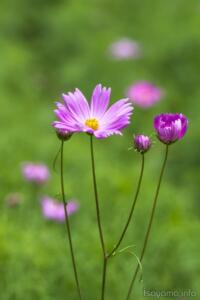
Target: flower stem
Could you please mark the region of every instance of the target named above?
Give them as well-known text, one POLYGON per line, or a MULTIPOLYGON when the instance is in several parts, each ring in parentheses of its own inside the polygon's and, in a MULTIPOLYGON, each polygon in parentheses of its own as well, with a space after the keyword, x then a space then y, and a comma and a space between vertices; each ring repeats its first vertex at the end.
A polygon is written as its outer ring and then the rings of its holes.
MULTIPOLYGON (((152 209, 148 226, 146 233, 144 242, 142 250, 140 257, 140 261, 141 263, 144 256, 148 241, 151 229, 154 216, 156 208, 157 202, 158 197, 162 180, 166 164, 168 155, 168 145, 166 145, 166 148, 164 160, 162 166, 156 191, 152 209)), ((130 285, 126 299, 127 300, 129 300, 131 295, 135 280, 137 276, 138 270, 139 272, 139 263, 138 263, 133 277, 130 285)))
POLYGON ((136 191, 133 203, 132 204, 130 212, 126 223, 119 239, 117 243, 114 247, 112 251, 109 253, 107 257, 110 258, 116 251, 120 245, 124 237, 130 223, 135 207, 138 197, 140 189, 143 176, 144 168, 144 154, 141 154, 142 160, 140 175, 136 191))
POLYGON ((96 179, 95 163, 94 154, 93 140, 93 136, 91 134, 90 139, 91 158, 92 168, 92 172, 94 191, 96 208, 97 220, 99 233, 100 239, 103 255, 103 274, 102 279, 101 296, 101 300, 104 300, 105 292, 106 271, 107 269, 107 257, 104 240, 101 222, 100 212, 99 203, 97 186, 96 179))
POLYGON ((107 263, 108 262, 107 259, 106 254, 104 257, 103 264, 103 268, 102 283, 102 287, 101 296, 101 300, 103 300, 105 296, 104 297, 105 293, 105 289, 106 279, 107 263))
POLYGON ((67 202, 65 198, 64 183, 64 175, 63 166, 64 154, 63 156, 64 148, 64 141, 62 141, 61 144, 61 150, 60 148, 61 156, 60 174, 61 182, 60 180, 61 186, 62 197, 64 209, 65 215, 65 220, 67 231, 69 243, 72 262, 74 273, 76 284, 78 295, 80 300, 82 299, 79 283, 77 271, 75 259, 73 247, 71 233, 70 224, 67 211, 67 202))

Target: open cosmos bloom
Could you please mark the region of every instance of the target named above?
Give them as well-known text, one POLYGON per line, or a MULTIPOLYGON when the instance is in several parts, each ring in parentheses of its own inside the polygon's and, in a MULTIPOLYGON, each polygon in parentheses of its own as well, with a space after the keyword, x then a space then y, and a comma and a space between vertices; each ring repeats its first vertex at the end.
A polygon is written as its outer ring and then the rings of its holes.
MULTIPOLYGON (((60 222, 64 222, 65 218, 65 214, 63 204, 49 197, 43 197, 41 200, 42 209, 43 215, 46 219, 49 219, 54 220, 60 222)), ((77 202, 72 200, 71 201, 70 200, 66 206, 68 215, 69 216, 76 212, 79 208, 79 206, 77 202)))
POLYGON ((154 120, 154 127, 157 133, 157 137, 158 137, 160 141, 166 144, 170 144, 180 139, 182 139, 186 132, 188 127, 188 120, 183 114, 179 113, 171 114, 173 113, 168 113, 164 114, 161 114, 155 117, 154 120))
POLYGON ((133 139, 134 141, 134 147, 138 152, 143 153, 147 152, 150 149, 151 145, 151 141, 149 137, 144 135, 135 135, 133 139))
POLYGON ((22 165, 22 173, 25 179, 28 181, 40 184, 43 183, 45 183, 49 178, 49 171, 46 165, 42 164, 36 164, 31 162, 27 162, 22 165))
POLYGON ((119 60, 123 60, 133 58, 138 58, 140 55, 140 49, 139 44, 135 41, 128 38, 123 38, 119 40, 111 44, 111 45, 109 48, 109 54, 115 59, 119 60))
POLYGON ((131 100, 134 103, 139 106, 143 108, 147 108, 152 106, 156 103, 160 101, 163 96, 163 90, 151 83, 146 81, 140 81, 135 83, 128 88, 127 95, 131 100))
POLYGON ((79 89, 75 89, 74 93, 62 94, 63 103, 57 102, 57 108, 55 111, 58 121, 53 122, 53 127, 57 130, 62 130, 62 133, 86 132, 100 139, 105 138, 111 135, 116 134, 122 135, 121 130, 127 126, 130 122, 130 117, 132 113, 133 108, 131 104, 128 99, 122 99, 118 101, 109 108, 108 107, 110 99, 111 89, 103 87, 99 83, 95 88, 92 95, 90 106, 85 97, 79 89))

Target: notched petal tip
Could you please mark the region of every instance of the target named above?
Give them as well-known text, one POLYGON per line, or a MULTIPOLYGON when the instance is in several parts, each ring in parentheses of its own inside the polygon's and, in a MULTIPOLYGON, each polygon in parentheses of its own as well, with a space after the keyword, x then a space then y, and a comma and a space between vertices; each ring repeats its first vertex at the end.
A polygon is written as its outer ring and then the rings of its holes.
POLYGON ((62 98, 69 96, 68 95, 68 94, 63 93, 61 94, 62 98))
POLYGON ((103 84, 99 83, 94 87, 97 88, 102 89, 102 85, 103 84))
POLYGON ((104 86, 100 83, 96 85, 93 91, 95 91, 101 93, 101 92, 106 93, 106 92, 111 93, 111 87, 106 87, 104 86))

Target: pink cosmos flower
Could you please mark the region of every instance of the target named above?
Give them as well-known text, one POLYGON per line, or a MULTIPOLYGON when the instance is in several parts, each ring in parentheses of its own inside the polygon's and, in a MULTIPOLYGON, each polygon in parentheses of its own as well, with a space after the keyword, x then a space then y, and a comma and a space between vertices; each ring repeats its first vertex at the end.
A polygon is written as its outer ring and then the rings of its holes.
POLYGON ((22 171, 24 178, 28 181, 40 184, 46 182, 49 178, 49 171, 46 165, 42 164, 35 164, 31 162, 26 162, 28 163, 24 163, 22 167, 22 171))
POLYGON ((56 116, 58 117, 58 121, 53 122, 52 126, 58 130, 62 130, 63 133, 84 132, 91 134, 100 139, 105 138, 111 135, 116 134, 122 135, 121 130, 127 126, 130 122, 130 117, 132 113, 133 108, 130 102, 126 99, 122 99, 118 101, 109 108, 108 107, 111 93, 111 89, 103 87, 99 84, 95 88, 92 95, 90 106, 86 99, 80 90, 76 89, 73 93, 64 94, 62 95, 64 103, 57 102, 57 108, 55 111, 56 116))
MULTIPOLYGON (((44 197, 41 199, 41 203, 43 215, 46 219, 56 220, 54 221, 62 222, 65 220, 65 216, 63 204, 58 202, 55 200, 49 197, 44 197)), ((70 201, 69 201, 66 207, 67 207, 67 211, 68 215, 69 216, 76 212, 79 208, 79 207, 78 203, 72 200, 70 201)))
POLYGON ((156 103, 160 101, 163 96, 163 90, 151 83, 146 81, 139 81, 129 87, 127 93, 128 97, 132 100, 132 102, 141 107, 146 108, 153 106, 156 103))
POLYGON ((131 58, 138 58, 140 55, 140 48, 138 43, 128 38, 123 38, 117 41, 110 45, 109 52, 113 58, 119 60, 123 60, 131 58))

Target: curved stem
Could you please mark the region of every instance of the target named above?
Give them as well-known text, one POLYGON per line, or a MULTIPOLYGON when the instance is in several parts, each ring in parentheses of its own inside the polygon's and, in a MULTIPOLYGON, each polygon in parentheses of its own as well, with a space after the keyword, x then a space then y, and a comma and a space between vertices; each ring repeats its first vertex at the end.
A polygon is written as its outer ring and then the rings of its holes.
POLYGON ((67 202, 65 198, 64 183, 64 175, 63 166, 64 154, 63 156, 64 148, 64 141, 62 141, 61 144, 61 150, 60 148, 61 155, 60 174, 61 182, 60 180, 61 186, 62 197, 63 203, 65 216, 65 220, 67 231, 69 243, 72 262, 74 273, 76 284, 78 295, 80 300, 82 299, 79 283, 77 271, 75 259, 73 247, 72 241, 70 224, 67 211, 67 202))
MULTIPOLYGON (((150 233, 154 216, 157 203, 157 201, 161 184, 165 168, 167 160, 168 154, 168 145, 166 145, 166 149, 165 156, 161 170, 157 187, 154 200, 152 209, 148 226, 146 233, 144 242, 140 258, 140 262, 142 262, 146 249, 150 233)), ((129 300, 134 284, 136 278, 139 270, 139 265, 138 263, 133 277, 130 285, 126 299, 127 300, 129 300)))
POLYGON ((104 300, 105 290, 106 272, 107 262, 107 258, 104 240, 101 222, 100 212, 99 203, 97 186, 96 179, 95 165, 94 152, 93 141, 93 137, 91 134, 90 139, 91 158, 92 168, 92 173, 94 189, 95 201, 96 207, 96 211, 98 227, 100 239, 103 255, 103 272, 102 281, 101 296, 101 300, 104 300))
POLYGON ((141 170, 139 179, 135 195, 133 203, 126 223, 119 239, 117 243, 114 247, 112 251, 109 253, 107 257, 109 258, 113 255, 120 245, 124 237, 130 223, 135 207, 138 197, 140 189, 143 176, 144 168, 144 154, 141 154, 142 159, 141 170))

